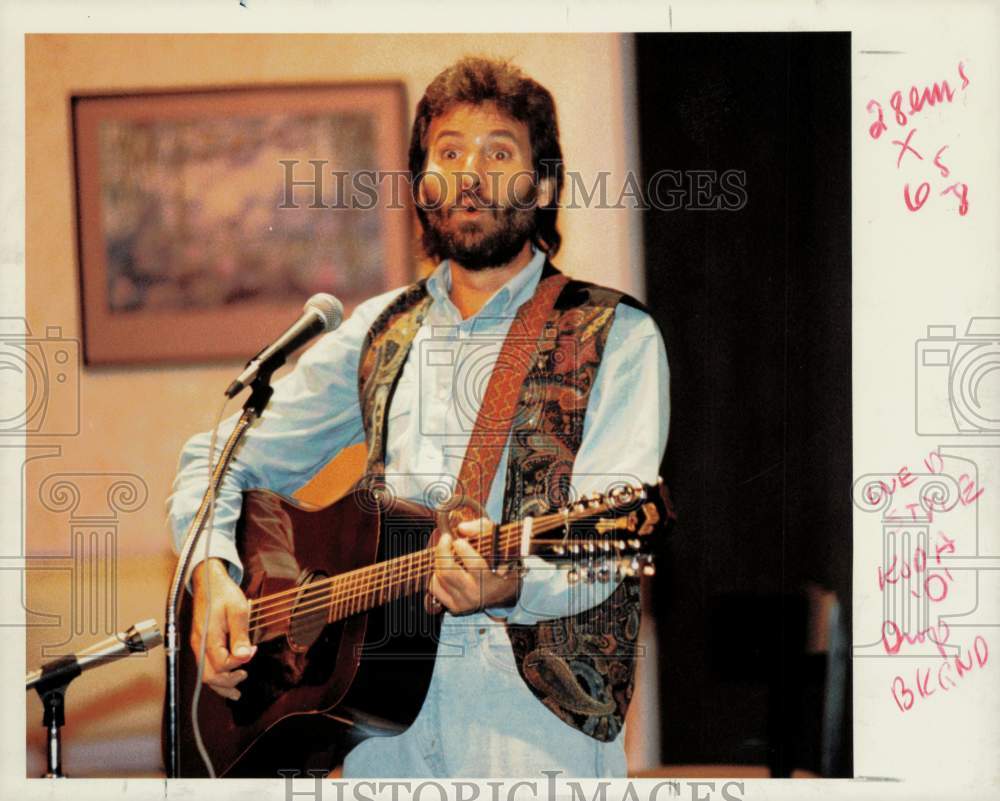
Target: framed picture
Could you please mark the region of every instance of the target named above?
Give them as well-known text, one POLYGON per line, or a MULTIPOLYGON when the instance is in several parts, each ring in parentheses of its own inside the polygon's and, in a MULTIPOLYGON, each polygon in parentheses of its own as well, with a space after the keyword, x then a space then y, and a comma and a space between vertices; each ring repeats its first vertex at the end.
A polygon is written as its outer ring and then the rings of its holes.
POLYGON ((311 295, 326 291, 341 299, 347 313, 360 301, 412 280, 410 195, 406 171, 406 109, 403 83, 386 82, 74 97, 72 102, 84 356, 87 365, 246 360, 291 324, 311 295))

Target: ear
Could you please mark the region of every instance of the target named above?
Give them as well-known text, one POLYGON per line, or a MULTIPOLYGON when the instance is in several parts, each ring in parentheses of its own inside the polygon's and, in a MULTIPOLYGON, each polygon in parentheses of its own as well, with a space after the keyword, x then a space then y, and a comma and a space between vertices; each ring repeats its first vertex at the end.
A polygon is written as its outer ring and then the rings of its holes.
POLYGON ((543 208, 549 205, 555 197, 557 184, 555 177, 548 177, 538 181, 537 198, 537 208, 543 208))

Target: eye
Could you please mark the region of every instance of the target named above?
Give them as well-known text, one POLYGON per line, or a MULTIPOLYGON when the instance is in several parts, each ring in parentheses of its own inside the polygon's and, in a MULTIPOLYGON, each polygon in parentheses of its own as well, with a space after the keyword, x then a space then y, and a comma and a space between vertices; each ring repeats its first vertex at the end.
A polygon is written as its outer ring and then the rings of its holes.
POLYGON ((511 158, 511 154, 507 151, 503 150, 499 150, 495 152, 494 157, 497 160, 505 161, 511 158))
POLYGON ((441 157, 446 160, 452 160, 458 157, 458 151, 453 148, 446 148, 441 153, 441 157))

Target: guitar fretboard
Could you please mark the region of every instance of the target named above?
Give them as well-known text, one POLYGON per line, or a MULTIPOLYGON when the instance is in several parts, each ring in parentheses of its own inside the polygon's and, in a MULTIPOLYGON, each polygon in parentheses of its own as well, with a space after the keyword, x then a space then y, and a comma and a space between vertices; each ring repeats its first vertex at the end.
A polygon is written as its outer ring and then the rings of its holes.
MULTIPOLYGON (((318 626, 343 620, 413 594, 426 591, 435 566, 435 553, 431 546, 417 551, 335 576, 313 581, 302 586, 250 600, 250 633, 264 629, 285 630, 289 624, 318 626)), ((574 507, 535 518, 503 524, 495 535, 500 561, 508 561, 522 554, 525 536, 536 545, 539 541, 534 535, 562 528, 566 531, 563 539, 554 543, 567 541, 571 524, 607 512, 611 501, 602 498, 578 503, 574 507)), ((494 531, 490 531, 465 538, 489 562, 493 560, 494 531)))

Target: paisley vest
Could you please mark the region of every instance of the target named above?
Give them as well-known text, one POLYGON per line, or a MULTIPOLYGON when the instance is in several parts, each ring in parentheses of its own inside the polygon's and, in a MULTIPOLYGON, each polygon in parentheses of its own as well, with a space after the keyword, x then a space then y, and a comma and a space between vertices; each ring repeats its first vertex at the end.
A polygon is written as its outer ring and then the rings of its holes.
MULTIPOLYGON (((587 405, 618 302, 645 308, 625 294, 582 281, 570 280, 560 293, 539 344, 538 355, 524 382, 513 419, 501 524, 547 513, 574 500, 570 495, 574 459, 581 442, 587 405)), ((638 578, 626 577, 603 603, 572 616, 544 620, 533 625, 505 624, 519 674, 540 702, 569 725, 600 741, 613 741, 620 732, 633 690, 640 614, 638 578)), ((387 410, 412 342, 433 301, 422 279, 399 294, 373 323, 362 346, 359 365, 359 391, 367 448, 365 480, 376 480, 385 470, 387 410)), ((541 279, 559 271, 546 259, 541 279)))

